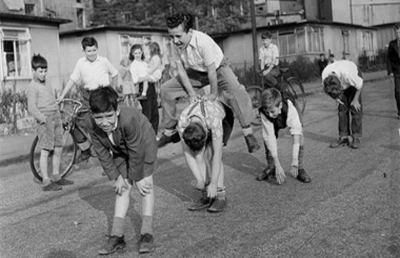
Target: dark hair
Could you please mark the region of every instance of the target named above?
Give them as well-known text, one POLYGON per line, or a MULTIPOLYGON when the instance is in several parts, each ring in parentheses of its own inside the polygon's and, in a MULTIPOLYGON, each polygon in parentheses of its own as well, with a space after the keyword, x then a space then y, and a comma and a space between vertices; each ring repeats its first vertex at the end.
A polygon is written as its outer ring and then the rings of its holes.
POLYGON ((92 113, 101 113, 113 111, 116 111, 118 107, 118 94, 112 87, 108 86, 106 87, 101 87, 91 91, 89 99, 89 103, 92 113))
POLYGON ((336 99, 343 93, 343 88, 342 90, 341 84, 339 80, 336 76, 332 75, 329 75, 329 76, 325 78, 323 82, 324 86, 324 90, 326 94, 328 94, 331 98, 336 99))
POLYGON ((183 26, 184 31, 187 32, 193 27, 193 15, 189 13, 176 13, 166 18, 166 21, 167 27, 171 29, 177 27, 182 24, 183 26))
POLYGON ((325 53, 320 53, 320 57, 325 56, 325 53))
POLYGON ((161 56, 160 49, 160 47, 158 43, 156 42, 151 42, 149 46, 150 54, 150 56, 158 55, 161 56))
POLYGON ((47 69, 47 61, 44 57, 39 54, 36 55, 34 54, 31 61, 31 66, 33 70, 35 70, 39 68, 46 69, 47 69))
POLYGON ((395 31, 396 30, 400 29, 400 23, 396 23, 394 26, 395 31))
POLYGON ((87 47, 96 46, 97 49, 98 45, 97 40, 93 37, 84 37, 81 42, 81 44, 84 51, 86 48, 87 47))
POLYGON ((272 34, 269 32, 265 32, 261 34, 261 38, 264 39, 272 39, 272 34))
POLYGON ((205 145, 207 141, 207 133, 203 127, 202 125, 197 122, 193 122, 188 125, 184 130, 182 136, 183 140, 192 151, 198 151, 202 149, 205 145))
POLYGON ((133 53, 136 49, 140 49, 142 52, 141 60, 142 59, 143 61, 145 57, 144 54, 142 46, 139 44, 136 44, 132 45, 132 46, 129 53, 129 60, 133 61, 134 60, 134 56, 133 53))
POLYGON ((261 107, 268 110, 274 107, 277 107, 282 101, 282 96, 280 92, 280 91, 275 88, 268 88, 262 92, 261 99, 261 107))
POLYGON ((334 58, 335 57, 334 54, 330 54, 329 57, 334 58))

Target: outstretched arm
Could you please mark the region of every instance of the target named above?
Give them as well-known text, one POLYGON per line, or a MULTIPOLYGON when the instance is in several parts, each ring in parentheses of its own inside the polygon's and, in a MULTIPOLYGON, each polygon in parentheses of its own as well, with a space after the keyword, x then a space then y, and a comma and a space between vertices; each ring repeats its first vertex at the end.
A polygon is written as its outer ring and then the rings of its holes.
POLYGON ((208 197, 213 198, 216 196, 217 192, 218 182, 222 169, 222 145, 223 147, 222 139, 222 135, 220 136, 212 139, 212 148, 211 169, 211 178, 210 183, 207 189, 207 193, 208 197))
POLYGON ((204 187, 206 183, 206 165, 204 159, 204 150, 203 150, 195 156, 194 154, 184 142, 182 140, 182 145, 185 158, 186 161, 191 171, 197 182, 196 183, 196 188, 200 189, 204 189, 204 187))
POLYGON ((196 92, 195 92, 193 87, 190 82, 189 78, 186 71, 181 62, 182 61, 175 61, 177 66, 177 71, 178 75, 180 78, 185 89, 190 97, 194 97, 196 96, 196 92))
POLYGON ((70 91, 73 86, 76 86, 76 83, 70 79, 69 79, 63 91, 57 100, 57 102, 59 102, 64 99, 65 95, 70 91))

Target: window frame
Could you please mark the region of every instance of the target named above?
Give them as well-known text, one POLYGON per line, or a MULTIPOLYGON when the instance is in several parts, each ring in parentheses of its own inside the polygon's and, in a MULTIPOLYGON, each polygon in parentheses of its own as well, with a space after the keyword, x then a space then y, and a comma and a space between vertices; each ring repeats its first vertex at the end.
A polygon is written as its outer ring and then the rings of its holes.
POLYGON ((31 60, 31 39, 30 29, 27 27, 18 27, 0 26, 0 54, 1 58, 0 63, 0 74, 1 80, 14 80, 16 79, 21 80, 32 79, 31 60), (13 41, 13 50, 15 66, 16 72, 18 65, 18 61, 16 49, 16 42, 26 42, 27 46, 27 50, 26 57, 28 61, 28 65, 27 74, 22 75, 11 76, 7 75, 8 73, 8 66, 6 60, 6 54, 4 50, 4 41, 13 41), (22 32, 25 34, 25 38, 10 38, 4 35, 4 30, 8 30, 13 31, 22 32))

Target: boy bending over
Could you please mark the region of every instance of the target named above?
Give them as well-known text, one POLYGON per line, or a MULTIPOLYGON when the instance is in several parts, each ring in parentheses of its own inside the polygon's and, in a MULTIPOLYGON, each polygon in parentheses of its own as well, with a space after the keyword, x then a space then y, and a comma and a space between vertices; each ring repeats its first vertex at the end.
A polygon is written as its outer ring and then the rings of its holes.
POLYGON ((286 176, 278 158, 277 143, 278 133, 280 129, 289 128, 290 132, 293 137, 292 156, 292 162, 290 171, 293 177, 304 183, 308 183, 312 180, 303 168, 304 140, 302 132, 302 126, 299 114, 293 103, 288 99, 283 99, 279 90, 273 88, 265 90, 262 95, 260 111, 262 120, 262 133, 264 140, 265 152, 268 165, 266 169, 256 178, 260 181, 265 180, 280 184, 284 182, 286 176))
POLYGON ((187 208, 191 211, 201 210, 206 208, 210 212, 222 212, 226 206, 226 202, 224 180, 224 173, 222 159, 222 147, 226 144, 232 130, 234 120, 232 111, 219 102, 202 99, 197 99, 182 111, 178 124, 178 131, 183 139, 183 150, 187 163, 196 179, 196 188, 202 191, 202 198, 187 208))
POLYGON ((139 253, 145 253, 154 251, 152 227, 153 212, 154 204, 153 181, 152 175, 154 171, 156 163, 157 148, 155 134, 148 120, 139 111, 134 108, 128 107, 119 107, 117 101, 118 95, 111 87, 97 88, 91 93, 89 101, 91 112, 95 122, 95 126, 92 133, 93 145, 102 166, 109 179, 113 181, 116 194, 114 217, 110 236, 103 248, 98 253, 102 255, 110 254, 125 247, 124 234, 124 224, 129 205, 130 195, 132 186, 134 183, 142 197, 142 221, 141 234, 139 242, 139 253))

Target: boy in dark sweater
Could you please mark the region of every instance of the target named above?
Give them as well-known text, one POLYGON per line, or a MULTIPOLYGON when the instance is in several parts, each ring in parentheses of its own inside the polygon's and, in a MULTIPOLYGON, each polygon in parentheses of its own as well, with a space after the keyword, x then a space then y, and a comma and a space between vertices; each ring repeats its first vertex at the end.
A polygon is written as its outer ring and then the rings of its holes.
POLYGON ((119 107, 117 102, 118 96, 116 92, 110 87, 102 87, 91 92, 89 103, 95 125, 92 135, 94 149, 103 168, 109 179, 113 181, 116 194, 114 217, 110 237, 104 246, 99 252, 100 255, 110 254, 125 247, 124 234, 124 223, 129 206, 130 192, 134 183, 142 197, 142 221, 141 234, 139 242, 139 253, 145 253, 154 251, 152 227, 152 223, 154 204, 153 179, 152 175, 155 169, 156 163, 157 148, 155 134, 149 122, 146 117, 134 108, 128 107, 119 107))

